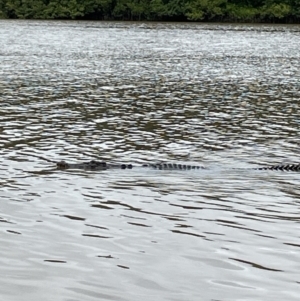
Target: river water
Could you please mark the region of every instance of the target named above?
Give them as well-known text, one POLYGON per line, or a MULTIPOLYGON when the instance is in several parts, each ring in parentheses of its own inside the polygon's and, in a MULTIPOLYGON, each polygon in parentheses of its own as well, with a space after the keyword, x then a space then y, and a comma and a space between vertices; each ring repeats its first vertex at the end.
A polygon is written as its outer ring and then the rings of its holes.
POLYGON ((299 300, 300 288, 300 206, 299 173, 252 171, 243 169, 269 164, 299 162, 300 26, 126 23, 39 21, 1 21, 0 25, 0 153, 0 230, 0 299, 12 301, 23 300, 69 301, 82 300, 209 300, 214 301, 251 300, 299 300), (211 169, 203 171, 167 171, 140 169, 96 172, 82 171, 56 171, 52 162, 63 160, 70 162, 86 161, 93 159, 138 164, 163 161, 201 164, 211 169))

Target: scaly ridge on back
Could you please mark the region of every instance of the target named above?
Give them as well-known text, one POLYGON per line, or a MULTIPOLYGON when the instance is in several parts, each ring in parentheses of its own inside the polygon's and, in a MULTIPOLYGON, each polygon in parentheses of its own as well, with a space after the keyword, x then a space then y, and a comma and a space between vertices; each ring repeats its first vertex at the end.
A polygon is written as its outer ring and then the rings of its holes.
POLYGON ((183 170, 200 169, 205 169, 205 167, 201 166, 191 165, 172 163, 151 163, 149 164, 144 164, 143 167, 148 167, 161 170, 183 170))
POLYGON ((254 169, 256 170, 266 170, 283 171, 293 171, 295 172, 300 171, 300 163, 296 164, 292 164, 276 165, 269 166, 257 168, 254 169))

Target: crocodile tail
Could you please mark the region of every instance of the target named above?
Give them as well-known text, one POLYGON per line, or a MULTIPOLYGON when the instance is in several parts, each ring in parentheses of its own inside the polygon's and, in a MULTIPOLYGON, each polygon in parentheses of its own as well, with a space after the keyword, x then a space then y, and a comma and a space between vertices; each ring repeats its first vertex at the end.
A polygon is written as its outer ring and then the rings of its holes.
POLYGON ((296 164, 292 164, 276 165, 264 167, 256 168, 256 170, 266 170, 283 171, 288 171, 299 172, 300 170, 300 163, 296 164))

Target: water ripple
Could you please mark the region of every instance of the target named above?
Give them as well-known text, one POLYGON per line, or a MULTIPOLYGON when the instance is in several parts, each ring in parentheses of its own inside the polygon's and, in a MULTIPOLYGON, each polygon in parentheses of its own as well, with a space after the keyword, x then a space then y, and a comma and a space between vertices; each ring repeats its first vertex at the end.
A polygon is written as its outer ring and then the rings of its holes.
POLYGON ((0 137, 1 155, 0 169, 1 203, 0 223, 1 229, 0 267, 4 277, 1 281, 0 296, 6 300, 18 300, 21 293, 26 299, 91 300, 97 299, 114 300, 199 300, 200 295, 206 300, 246 299, 251 300, 298 300, 299 284, 296 280, 299 258, 299 174, 243 169, 268 164, 299 162, 298 149, 300 79, 299 26, 233 25, 157 23, 8 21, 0 20, 1 59, 0 74, 1 105, 0 137), (74 162, 93 159, 120 163, 179 162, 208 166, 210 170, 192 171, 166 171, 141 169, 104 171, 57 171, 54 163, 60 160, 74 162))

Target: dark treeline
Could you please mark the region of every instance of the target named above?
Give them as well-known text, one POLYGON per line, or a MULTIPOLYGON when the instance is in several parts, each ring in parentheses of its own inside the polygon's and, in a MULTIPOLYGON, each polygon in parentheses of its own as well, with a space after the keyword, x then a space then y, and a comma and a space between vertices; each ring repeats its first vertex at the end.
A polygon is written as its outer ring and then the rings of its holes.
POLYGON ((41 19, 73 19, 106 20, 134 20, 169 21, 207 21, 230 22, 264 22, 299 23, 300 19, 300 0, 0 0, 0 18, 41 19))

